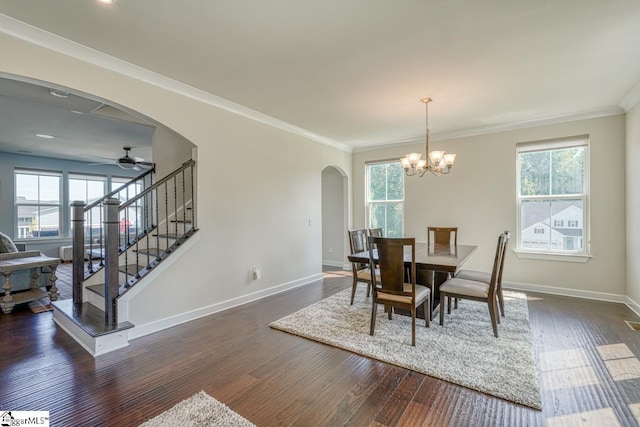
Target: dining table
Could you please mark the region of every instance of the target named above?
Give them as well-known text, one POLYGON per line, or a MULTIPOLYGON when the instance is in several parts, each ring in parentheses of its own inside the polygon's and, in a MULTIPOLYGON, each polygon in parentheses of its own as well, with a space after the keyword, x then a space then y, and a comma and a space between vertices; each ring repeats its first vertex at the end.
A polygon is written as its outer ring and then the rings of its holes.
MULTIPOLYGON (((433 280, 432 307, 432 311, 429 316, 432 320, 434 311, 438 308, 440 301, 440 296, 439 287, 450 275, 454 275, 477 249, 476 245, 464 245, 415 243, 416 281, 417 284, 429 285, 433 280)), ((355 253, 348 256, 349 262, 364 263, 370 263, 369 250, 361 252, 355 253)), ((410 247, 406 246, 404 254, 405 265, 409 266, 411 262, 411 252, 410 247)), ((424 310, 419 306, 417 312, 417 317, 424 318, 424 310)), ((373 258, 377 261, 377 251, 373 249, 373 258)))

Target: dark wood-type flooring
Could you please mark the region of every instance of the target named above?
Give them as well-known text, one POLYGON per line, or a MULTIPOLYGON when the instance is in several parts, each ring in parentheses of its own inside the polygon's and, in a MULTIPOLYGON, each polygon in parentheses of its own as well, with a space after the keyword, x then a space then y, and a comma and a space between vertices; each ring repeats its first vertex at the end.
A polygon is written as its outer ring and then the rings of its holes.
MULTIPOLYGON (((408 426, 494 426, 571 425, 634 426, 640 418, 640 332, 633 332, 623 320, 639 320, 625 305, 541 294, 529 294, 530 317, 544 410, 534 410, 433 378, 269 328, 268 323, 350 286, 349 273, 326 271, 322 281, 131 341, 130 347, 94 359, 52 321, 52 312, 34 314, 25 306, 18 306, 11 315, 0 315, 0 410, 50 410, 51 426, 137 425, 202 390, 259 426, 291 425, 408 426)), ((67 265, 60 268, 60 283, 65 281, 67 265)))

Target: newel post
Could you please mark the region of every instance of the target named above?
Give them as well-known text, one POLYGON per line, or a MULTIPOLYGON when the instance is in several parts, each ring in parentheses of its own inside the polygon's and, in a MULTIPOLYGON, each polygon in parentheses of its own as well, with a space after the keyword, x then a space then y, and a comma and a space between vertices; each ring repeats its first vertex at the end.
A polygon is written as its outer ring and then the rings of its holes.
POLYGON ((119 209, 120 201, 116 198, 110 198, 105 201, 105 213, 104 217, 105 233, 105 244, 104 248, 105 268, 105 321, 107 325, 117 325, 117 299, 119 292, 119 267, 118 269, 119 257, 118 251, 119 243, 119 209))
POLYGON ((71 204, 73 214, 72 218, 73 230, 73 238, 72 242, 73 246, 72 261, 72 297, 74 305, 83 303, 82 287, 84 279, 84 224, 85 220, 84 215, 84 209, 87 204, 83 201, 73 201, 71 204))

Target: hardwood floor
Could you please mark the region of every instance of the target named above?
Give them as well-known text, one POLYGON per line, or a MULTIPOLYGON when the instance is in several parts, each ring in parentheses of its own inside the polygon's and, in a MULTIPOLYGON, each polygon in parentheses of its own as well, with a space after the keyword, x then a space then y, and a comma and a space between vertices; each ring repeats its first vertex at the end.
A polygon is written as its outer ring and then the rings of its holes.
POLYGON ((34 314, 23 307, 16 307, 13 314, 0 316, 0 410, 49 410, 53 426, 136 425, 202 390, 259 426, 287 425, 412 426, 496 426, 567 425, 634 426, 640 418, 640 333, 632 331, 623 320, 639 320, 627 307, 618 304, 538 294, 529 294, 530 316, 544 409, 536 411, 436 379, 268 328, 272 321, 350 286, 350 273, 325 271, 325 280, 131 341, 131 347, 94 359, 53 323, 51 313, 34 314))

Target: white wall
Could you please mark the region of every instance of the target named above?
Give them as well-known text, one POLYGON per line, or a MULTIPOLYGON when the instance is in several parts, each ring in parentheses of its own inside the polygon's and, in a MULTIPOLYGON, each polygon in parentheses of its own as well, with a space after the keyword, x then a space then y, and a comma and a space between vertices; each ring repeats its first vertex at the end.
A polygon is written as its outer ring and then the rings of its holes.
POLYGON ((200 233, 182 255, 176 254, 170 266, 129 304, 129 320, 137 326, 150 325, 183 313, 193 313, 248 294, 266 292, 280 285, 303 282, 320 274, 322 257, 321 214, 321 172, 327 165, 337 165, 350 175, 352 155, 231 113, 213 106, 25 42, 5 35, 0 35, 0 49, 3 53, 0 72, 42 80, 107 99, 162 123, 197 146, 198 196, 200 233), (262 277, 259 281, 249 278, 252 266, 262 267, 262 277), (314 219, 313 227, 308 225, 308 218, 314 219))
POLYGON ((627 294, 634 302, 636 307, 640 309, 640 170, 639 166, 640 162, 640 102, 626 114, 626 221, 627 241, 626 250, 627 294))
MULTIPOLYGON (((625 295, 625 244, 624 159, 624 115, 615 116, 457 139, 432 143, 431 149, 442 149, 457 154, 455 167, 448 176, 407 177, 405 181, 405 236, 415 236, 420 241, 426 241, 426 226, 459 226, 458 243, 478 245, 478 249, 464 267, 489 270, 494 257, 495 242, 499 233, 505 229, 516 231, 516 143, 586 134, 590 134, 591 154, 591 252, 593 256, 587 263, 575 263, 521 259, 512 251, 508 251, 504 273, 506 281, 620 295, 625 295)), ((354 227, 365 226, 364 197, 364 161, 397 157, 413 151, 424 151, 423 144, 354 153, 353 161, 354 227)), ((508 244, 513 250, 515 238, 508 244)))

